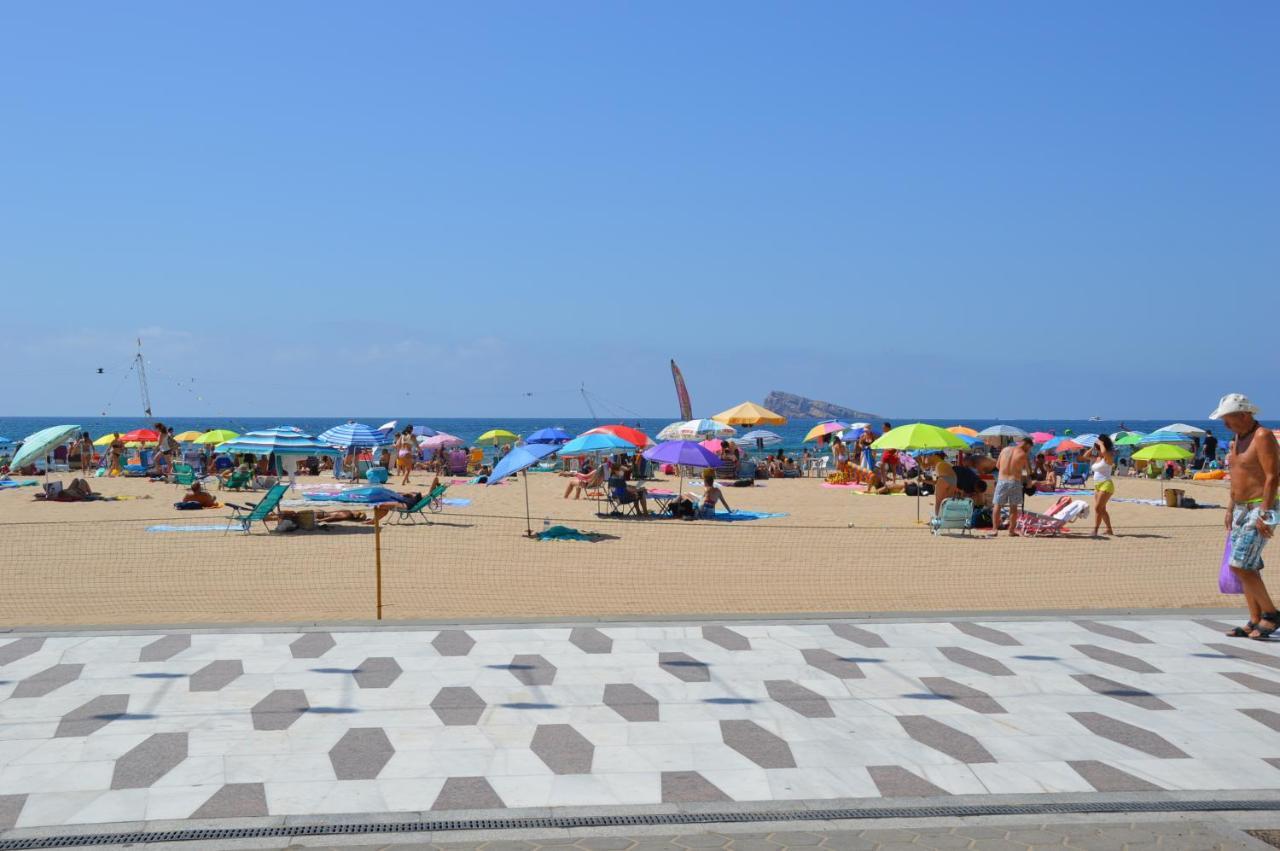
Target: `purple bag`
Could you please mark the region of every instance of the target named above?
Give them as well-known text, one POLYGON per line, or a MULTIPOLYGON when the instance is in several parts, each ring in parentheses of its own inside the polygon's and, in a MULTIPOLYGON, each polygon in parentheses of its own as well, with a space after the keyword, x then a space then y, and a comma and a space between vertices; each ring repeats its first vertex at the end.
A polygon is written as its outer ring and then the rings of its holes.
POLYGON ((1221 594, 1243 594, 1243 588, 1238 577, 1230 568, 1231 545, 1231 538, 1228 533, 1221 563, 1218 584, 1221 594))

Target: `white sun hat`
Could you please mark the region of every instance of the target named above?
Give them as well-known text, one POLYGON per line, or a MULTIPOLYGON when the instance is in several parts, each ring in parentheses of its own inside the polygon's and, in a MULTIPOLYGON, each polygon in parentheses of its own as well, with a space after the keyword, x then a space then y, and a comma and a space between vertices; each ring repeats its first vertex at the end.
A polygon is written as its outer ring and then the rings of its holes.
POLYGON ((1228 414, 1237 413, 1247 413, 1256 414, 1260 409, 1247 396, 1237 393, 1232 393, 1223 396, 1215 410, 1209 415, 1210 419, 1217 420, 1228 414))

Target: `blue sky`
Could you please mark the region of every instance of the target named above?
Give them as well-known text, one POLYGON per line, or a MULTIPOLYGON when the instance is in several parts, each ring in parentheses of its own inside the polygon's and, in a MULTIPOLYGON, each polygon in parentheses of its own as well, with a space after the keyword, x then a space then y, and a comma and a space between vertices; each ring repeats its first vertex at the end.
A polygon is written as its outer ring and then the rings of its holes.
POLYGON ((5 414, 97 413, 115 394, 139 332, 149 353, 157 414, 202 414, 192 388, 234 414, 342 415, 405 408, 417 415, 580 416, 579 383, 648 416, 675 414, 667 359, 680 361, 700 414, 781 388, 894 416, 1203 417, 1222 393, 1237 390, 1280 412, 1275 336, 1280 262, 1280 50, 1280 3, 1066 3, 316 3, 21 3, 0 5, 0 273, 7 310, 5 414))

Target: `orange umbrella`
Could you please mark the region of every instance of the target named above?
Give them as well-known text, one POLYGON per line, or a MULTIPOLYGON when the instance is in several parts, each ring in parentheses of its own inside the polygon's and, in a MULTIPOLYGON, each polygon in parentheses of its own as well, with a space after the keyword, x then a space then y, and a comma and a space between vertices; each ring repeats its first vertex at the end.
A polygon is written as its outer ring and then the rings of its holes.
POLYGON ((970 427, 960 425, 956 425, 947 428, 947 431, 956 434, 972 437, 978 436, 978 432, 970 427))
POLYGON ((584 434, 601 433, 611 434, 633 444, 638 448, 642 449, 654 445, 653 441, 640 430, 620 424, 607 424, 587 430, 584 434))
POLYGON ((121 440, 128 442, 153 443, 158 442, 159 438, 158 433, 152 430, 143 428, 133 430, 121 435, 121 440))

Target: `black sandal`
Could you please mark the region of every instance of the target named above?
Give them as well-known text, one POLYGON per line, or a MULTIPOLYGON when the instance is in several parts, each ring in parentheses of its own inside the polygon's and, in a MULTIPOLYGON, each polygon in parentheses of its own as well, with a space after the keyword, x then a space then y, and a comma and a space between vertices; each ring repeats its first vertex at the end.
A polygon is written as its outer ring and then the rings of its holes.
POLYGON ((1231 631, 1225 634, 1226 637, 1237 638, 1249 638, 1253 630, 1257 628, 1257 623, 1250 621, 1243 627, 1236 627, 1231 631))
POLYGON ((1248 636, 1251 640, 1268 641, 1271 639, 1271 635, 1280 629, 1280 612, 1272 612, 1268 613, 1263 613, 1254 631, 1257 635, 1251 634, 1248 636), (1273 625, 1269 628, 1264 628, 1261 624, 1267 621, 1273 625))

